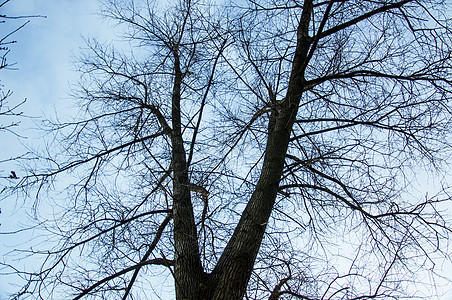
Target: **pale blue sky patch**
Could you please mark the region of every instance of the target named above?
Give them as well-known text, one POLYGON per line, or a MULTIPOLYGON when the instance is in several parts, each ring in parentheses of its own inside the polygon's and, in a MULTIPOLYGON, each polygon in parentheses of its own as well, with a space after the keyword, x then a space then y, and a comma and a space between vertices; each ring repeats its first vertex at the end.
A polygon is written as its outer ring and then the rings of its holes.
MULTIPOLYGON (((13 38, 19 42, 12 46, 9 56, 9 62, 16 62, 17 71, 1 74, 5 86, 13 90, 17 99, 27 98, 36 101, 44 108, 54 103, 56 99, 67 97, 68 81, 72 81, 79 75, 73 69, 73 53, 77 53, 79 48, 84 46, 83 36, 98 37, 108 40, 110 30, 107 25, 96 13, 99 7, 98 2, 90 0, 48 0, 44 1, 34 0, 15 0, 7 4, 9 9, 4 13, 12 15, 45 15, 47 19, 35 18, 24 28, 15 34, 13 38)), ((36 112, 36 102, 33 106, 33 111, 36 112)))

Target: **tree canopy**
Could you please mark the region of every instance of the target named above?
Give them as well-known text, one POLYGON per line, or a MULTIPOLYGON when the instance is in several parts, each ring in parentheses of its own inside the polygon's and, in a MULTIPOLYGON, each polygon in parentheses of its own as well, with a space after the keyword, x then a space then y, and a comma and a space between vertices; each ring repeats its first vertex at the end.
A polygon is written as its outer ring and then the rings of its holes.
POLYGON ((433 197, 413 198, 407 192, 420 169, 446 171, 451 152, 452 36, 448 1, 382 0, 281 0, 217 2, 198 0, 153 1, 145 0, 105 0, 103 15, 117 23, 116 29, 131 47, 117 47, 90 39, 79 60, 80 81, 73 93, 79 112, 72 120, 45 121, 51 137, 36 166, 26 166, 26 175, 10 189, 35 200, 36 220, 47 239, 22 253, 43 261, 40 270, 15 270, 27 282, 16 296, 44 299, 142 299, 164 296, 160 283, 172 282, 176 299, 375 299, 427 298, 414 285, 422 282, 421 271, 432 269, 436 255, 447 257, 450 225, 440 206, 451 200, 447 185, 433 197))

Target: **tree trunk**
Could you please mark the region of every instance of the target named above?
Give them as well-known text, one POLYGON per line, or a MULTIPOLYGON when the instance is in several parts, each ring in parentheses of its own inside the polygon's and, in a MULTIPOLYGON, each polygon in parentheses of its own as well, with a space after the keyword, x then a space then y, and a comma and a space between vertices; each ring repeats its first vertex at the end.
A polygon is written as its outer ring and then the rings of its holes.
POLYGON ((308 35, 308 31, 312 9, 312 0, 306 0, 300 20, 297 37, 297 48, 294 56, 291 76, 286 97, 281 106, 281 110, 273 124, 269 123, 268 137, 264 160, 260 178, 235 230, 212 274, 216 285, 212 299, 243 299, 249 281, 265 230, 275 202, 284 165, 292 128, 297 112, 304 86, 304 71, 312 39, 308 35))
POLYGON ((175 75, 172 99, 172 133, 171 137, 173 153, 172 154, 173 172, 174 176, 173 181, 173 214, 174 224, 175 262, 174 273, 175 279, 176 299, 199 299, 199 289, 203 274, 200 257, 197 237, 197 233, 191 200, 189 186, 189 179, 186 158, 181 129, 181 117, 180 108, 181 92, 182 74, 177 50, 174 51, 175 65, 175 75))

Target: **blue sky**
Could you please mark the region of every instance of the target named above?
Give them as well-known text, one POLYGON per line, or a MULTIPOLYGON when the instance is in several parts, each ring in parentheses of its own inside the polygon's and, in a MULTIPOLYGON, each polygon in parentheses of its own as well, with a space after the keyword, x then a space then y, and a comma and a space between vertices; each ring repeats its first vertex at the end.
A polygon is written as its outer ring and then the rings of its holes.
MULTIPOLYGON (((46 18, 35 18, 24 28, 15 34, 13 38, 19 42, 12 46, 8 58, 11 63, 16 62, 17 71, 11 71, 1 74, 3 84, 14 91, 17 99, 28 98, 30 102, 27 109, 31 104, 35 113, 38 104, 45 107, 58 99, 66 97, 67 83, 73 80, 77 74, 72 71, 73 54, 78 52, 79 47, 84 47, 83 36, 98 37, 105 37, 109 31, 106 24, 95 13, 98 9, 97 1, 91 0, 12 0, 7 6, 6 14, 15 15, 45 15, 46 18)), ((6 24, 11 26, 22 24, 22 19, 6 24)))
MULTIPOLYGON (((84 44, 83 37, 89 37, 98 38, 102 41, 110 41, 115 38, 110 25, 95 14, 98 10, 98 1, 94 0, 11 0, 0 13, 12 16, 25 15, 45 15, 47 18, 35 18, 24 28, 12 37, 19 42, 12 46, 8 59, 10 63, 16 63, 17 70, 9 70, 0 72, 0 79, 5 89, 11 89, 14 93, 9 102, 17 103, 26 98, 28 99, 22 110, 28 115, 33 116, 52 115, 53 107, 59 107, 59 114, 70 113, 70 101, 67 95, 69 88, 69 83, 76 81, 78 73, 74 71, 74 56, 84 44)), ((0 145, 0 157, 6 158, 24 150, 22 142, 32 142, 38 137, 32 129, 33 123, 29 120, 24 120, 17 130, 20 135, 27 136, 27 140, 20 139, 10 134, 2 134, 2 141, 0 145)), ((28 205, 11 199, 11 203, 4 202, 0 203, 2 212, 0 216, 1 232, 16 230, 26 216, 23 212, 28 205)), ((4 236, 0 236, 0 256, 5 255, 13 246, 22 243, 20 239, 9 240, 4 236)), ((22 24, 24 20, 17 20, 1 26, 0 35, 22 24)), ((0 280, 0 300, 5 296, 1 293, 9 290, 7 280, 0 280)), ((445 296, 440 300, 452 300, 452 290, 445 296)), ((10 172, 2 165, 0 177, 10 172)), ((451 277, 452 271, 443 273, 447 277, 451 277)), ((26 240, 27 237, 25 233, 22 237, 26 240)))
MULTIPOLYGON (((76 81, 78 75, 74 70, 74 57, 84 45, 83 36, 97 37, 107 41, 113 37, 111 30, 108 26, 96 13, 99 6, 97 1, 93 0, 12 0, 1 8, 0 14, 11 16, 36 15, 43 15, 47 18, 33 18, 32 21, 10 38, 18 42, 10 46, 10 52, 7 57, 8 63, 13 66, 14 70, 1 70, 0 75, 0 80, 4 90, 10 90, 14 93, 8 100, 10 104, 18 103, 26 98, 27 102, 20 108, 26 115, 34 117, 53 114, 54 107, 58 107, 61 114, 70 114, 68 91, 70 82, 76 81)), ((14 131, 28 139, 19 138, 12 134, 2 132, 0 147, 0 160, 26 152, 23 143, 35 144, 39 137, 38 132, 31 129, 34 125, 33 119, 22 119, 21 125, 14 131)), ((27 216, 25 212, 31 205, 15 199, 9 199, 0 203, 2 213, 0 217, 0 232, 5 232, 17 230, 21 224, 26 222, 27 216)), ((29 239, 31 232, 27 232, 17 236, 0 235, 0 256, 5 256, 11 250, 29 239)), ((0 32, 2 36, 23 24, 26 20, 20 19, 9 21, 5 24, 0 24, 0 32)), ((10 291, 10 284, 16 280, 13 276, 0 279, 0 300, 6 299, 5 292, 10 291)), ((4 163, 0 169, 0 176, 8 176, 11 166, 4 163)))

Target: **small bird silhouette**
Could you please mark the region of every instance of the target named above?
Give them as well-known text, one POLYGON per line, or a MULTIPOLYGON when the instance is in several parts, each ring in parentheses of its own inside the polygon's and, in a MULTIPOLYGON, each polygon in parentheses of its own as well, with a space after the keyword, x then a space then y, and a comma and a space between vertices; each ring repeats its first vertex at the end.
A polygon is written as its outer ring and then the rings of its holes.
POLYGON ((9 178, 14 179, 18 179, 18 178, 15 172, 13 171, 11 171, 11 176, 10 174, 9 178))

